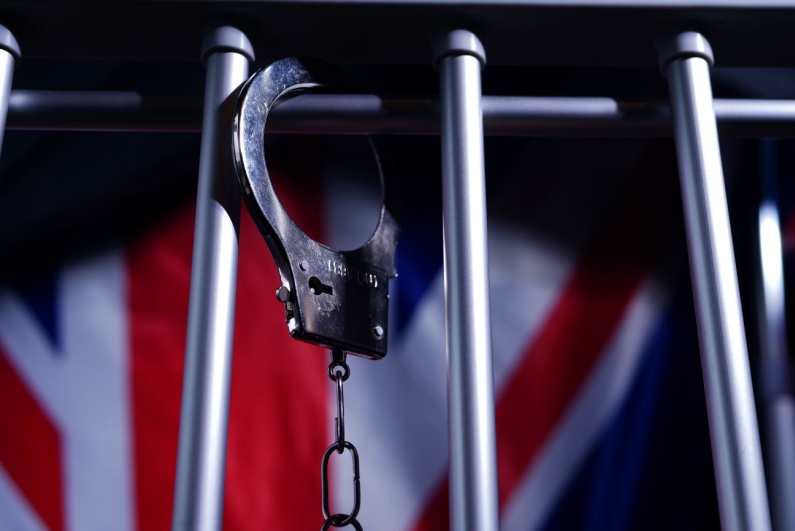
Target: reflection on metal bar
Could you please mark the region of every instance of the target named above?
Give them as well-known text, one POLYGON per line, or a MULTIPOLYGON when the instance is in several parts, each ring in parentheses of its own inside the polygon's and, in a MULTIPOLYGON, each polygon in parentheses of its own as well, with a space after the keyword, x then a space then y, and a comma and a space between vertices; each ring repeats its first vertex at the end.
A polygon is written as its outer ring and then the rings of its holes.
POLYGON ((451 529, 469 531, 490 531, 498 529, 499 510, 497 492, 496 449, 489 298, 485 184, 480 73, 485 57, 481 44, 471 32, 456 30, 438 38, 435 53, 440 79, 442 138, 444 263, 448 368, 448 396, 450 516, 451 529))
POLYGON ((202 132, 202 99, 199 95, 171 96, 148 95, 129 91, 57 91, 13 90, 10 94, 8 128, 14 130, 51 130, 141 132, 202 132))
POLYGON ((9 99, 13 76, 14 68, 20 57, 20 52, 18 44, 14 36, 9 29, 4 26, 0 25, 0 150, 2 146, 3 139, 7 118, 9 99))
POLYGON ((760 141, 760 149, 762 201, 759 208, 758 223, 759 263, 757 280, 761 362, 762 366, 761 377, 763 404, 762 408, 765 431, 764 441, 770 490, 771 514, 775 529, 795 529, 795 505, 790 502, 795 489, 795 399, 788 385, 789 366, 786 328, 782 242, 777 199, 776 140, 760 141))
POLYGON ((253 51, 247 38, 238 30, 225 25, 206 32, 204 54, 207 66, 205 103, 191 277, 190 297, 174 504, 172 526, 174 530, 216 531, 221 529, 222 518, 229 390, 232 352, 238 245, 237 233, 240 211, 240 194, 230 160, 232 101, 230 97, 248 77, 249 62, 253 59, 253 51))
POLYGON ((664 37, 658 42, 662 68, 667 76, 674 115, 674 126, 697 322, 720 514, 723 528, 729 531, 750 530, 769 530, 771 526, 760 444, 732 243, 720 152, 712 99, 709 71, 712 55, 708 42, 697 32, 684 32, 664 37))
MULTIPOLYGON (((16 130, 127 131, 136 132, 201 132, 202 98, 196 95, 160 96, 129 92, 12 90, 10 95, 7 129, 16 130)), ((484 127, 484 134, 496 136, 639 136, 659 137, 672 135, 670 106, 662 102, 644 101, 617 101, 611 98, 585 97, 526 97, 484 96, 482 100, 484 127)), ((302 94, 280 103, 269 116, 268 133, 384 134, 439 135, 440 129, 438 100, 429 98, 393 98, 374 95, 302 94)), ((745 137, 795 137, 795 100, 762 100, 714 99, 714 109, 721 134, 745 137)))

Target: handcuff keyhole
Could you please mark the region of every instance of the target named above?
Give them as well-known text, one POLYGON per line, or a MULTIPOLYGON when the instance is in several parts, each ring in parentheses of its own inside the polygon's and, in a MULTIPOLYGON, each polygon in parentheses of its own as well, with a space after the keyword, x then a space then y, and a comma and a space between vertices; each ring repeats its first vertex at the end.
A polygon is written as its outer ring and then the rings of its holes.
POLYGON ((316 277, 314 276, 310 278, 308 283, 311 291, 314 295, 320 295, 325 293, 331 295, 333 294, 333 290, 332 286, 325 284, 316 277))

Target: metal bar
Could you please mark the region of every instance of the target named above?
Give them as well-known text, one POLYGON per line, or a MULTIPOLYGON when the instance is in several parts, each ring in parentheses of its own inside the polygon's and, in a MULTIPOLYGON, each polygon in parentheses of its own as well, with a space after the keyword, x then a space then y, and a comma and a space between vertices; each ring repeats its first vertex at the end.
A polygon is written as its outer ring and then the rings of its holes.
POLYGON ((775 529, 787 530, 795 529, 795 505, 790 502, 795 489, 795 400, 787 378, 789 371, 785 309, 785 291, 783 267, 782 240, 779 218, 777 194, 776 143, 773 139, 760 142, 761 179, 762 197, 758 215, 759 263, 757 282, 760 303, 758 308, 759 318, 762 388, 763 409, 765 454, 770 490, 771 514, 775 529))
MULTIPOLYGON (((168 96, 150 95, 133 92, 12 90, 9 100, 7 130, 115 131, 122 132, 201 132, 202 101, 198 95, 168 96)), ((575 98, 482 96, 484 134, 488 136, 635 136, 664 137, 673 135, 670 106, 662 102, 646 101, 619 101, 609 98, 585 97, 575 98)), ((303 94, 281 102, 269 115, 268 133, 293 134, 393 134, 440 135, 439 102, 431 98, 392 98, 373 95, 325 94, 303 94)), ((765 100, 715 99, 714 108, 721 134, 745 137, 795 137, 795 100, 765 100)))
POLYGON ((51 130, 119 132, 201 132, 203 101, 200 95, 166 96, 152 95, 131 91, 57 91, 13 90, 10 94, 8 128, 14 130, 51 130))
POLYGON ((16 64, 21 56, 18 44, 14 36, 9 29, 4 26, 0 25, 0 150, 2 146, 8 111, 9 98, 11 90, 14 69, 16 64))
POLYGON ((176 482, 172 526, 174 530, 208 531, 221 529, 222 521, 229 387, 231 367, 236 284, 240 195, 230 161, 231 123, 234 102, 232 96, 246 79, 253 52, 246 36, 234 27, 220 26, 205 33, 204 52, 207 67, 205 100, 189 309, 176 482))
POLYGON ((438 37, 434 47, 437 67, 440 73, 442 136, 444 258, 448 367, 449 476, 451 529, 470 531, 492 531, 498 529, 498 508, 493 382, 488 277, 485 182, 480 73, 486 56, 478 39, 470 32, 457 30, 438 37))
POLYGON ((693 288, 720 514, 723 530, 769 530, 771 525, 738 286, 715 117, 713 109, 709 70, 713 54, 704 36, 694 32, 685 32, 662 37, 658 42, 661 67, 667 76, 674 115, 674 126, 693 288))

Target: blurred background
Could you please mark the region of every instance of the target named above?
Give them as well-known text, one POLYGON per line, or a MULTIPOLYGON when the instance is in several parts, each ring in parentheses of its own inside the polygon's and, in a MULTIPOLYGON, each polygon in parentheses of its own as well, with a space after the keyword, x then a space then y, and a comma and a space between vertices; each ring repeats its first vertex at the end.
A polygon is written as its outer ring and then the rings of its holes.
MULTIPOLYGON (((486 158, 501 520, 504 530, 718 529, 719 520, 673 143, 670 138, 486 138, 486 158)), ((0 165, 0 529, 168 529, 171 523, 200 134, 183 132, 139 133, 10 130, 6 133, 0 165)), ((353 359, 346 389, 347 437, 360 450, 363 498, 360 519, 365 528, 383 530, 447 530, 448 507, 440 144, 437 136, 391 136, 382 138, 386 168, 399 181, 401 229, 397 263, 399 277, 391 283, 390 353, 381 361, 353 359)), ((244 208, 242 215, 224 514, 224 529, 317 529, 321 524, 319 466, 324 449, 333 441, 333 387, 326 374, 328 351, 290 339, 281 306, 272 295, 280 281, 267 249, 244 208)), ((759 210, 765 199, 780 215, 787 303, 793 300, 795 164, 790 140, 722 138, 736 257, 763 444, 770 443, 767 404, 791 401, 788 343, 777 363, 764 363, 766 348, 760 291, 759 210)), ((362 245, 376 225, 381 189, 366 140, 360 137, 273 135, 267 139, 268 160, 280 199, 304 232, 339 249, 362 245)), ((15 72, 14 89, 132 91, 144 94, 188 94, 201 106, 205 70, 200 63, 33 60, 25 60, 15 72)), ((489 95, 589 96, 666 101, 666 82, 655 69, 573 69, 492 67, 483 71, 483 91, 489 95)), ((438 77, 430 66, 340 65, 347 77, 346 92, 412 96, 438 93, 438 77)), ((792 98, 795 71, 715 69, 715 97, 792 98)), ((343 510, 349 506, 349 462, 334 460, 333 505, 343 510)))

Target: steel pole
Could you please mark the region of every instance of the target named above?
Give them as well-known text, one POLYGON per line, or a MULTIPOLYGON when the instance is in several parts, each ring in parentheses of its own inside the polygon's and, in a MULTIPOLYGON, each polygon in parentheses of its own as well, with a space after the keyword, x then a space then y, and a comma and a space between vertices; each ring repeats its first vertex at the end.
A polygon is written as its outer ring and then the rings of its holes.
POLYGON ((477 37, 468 31, 456 30, 438 37, 434 43, 436 65, 440 73, 441 94, 444 256, 448 369, 448 390, 451 529, 467 531, 492 531, 498 529, 498 509, 491 331, 489 301, 485 182, 480 72, 485 62, 485 53, 477 37))
POLYGON ((721 522, 725 530, 769 530, 771 525, 738 286, 709 73, 712 51, 706 39, 695 31, 665 35, 657 41, 662 71, 667 75, 672 105, 674 128, 698 330, 721 522))
POLYGON ((221 528, 222 523, 229 385, 231 366, 237 265, 240 194, 231 163, 231 124, 235 92, 248 76, 249 63, 253 58, 253 50, 246 36, 234 27, 222 26, 206 31, 203 52, 207 69, 194 242, 176 482, 172 527, 176 530, 214 531, 221 528))
POLYGON ((14 69, 21 56, 19 46, 14 36, 9 29, 4 26, 0 25, 0 148, 1 150, 5 129, 14 69))
MULTIPOLYGON (((201 132, 202 99, 196 95, 157 95, 126 91, 62 91, 12 90, 9 100, 7 128, 17 130, 121 131, 154 132, 201 132)), ((482 96, 484 135, 489 136, 663 137, 672 135, 670 106, 653 100, 623 101, 605 97, 544 97, 482 96)), ((394 134, 439 135, 440 129, 438 101, 429 97, 390 98, 372 94, 323 94, 303 93, 281 102, 269 113, 267 133, 294 134, 394 134)), ((795 137, 795 100, 763 100, 715 99, 714 108, 721 134, 744 137, 795 137)))

